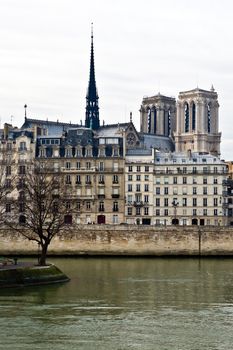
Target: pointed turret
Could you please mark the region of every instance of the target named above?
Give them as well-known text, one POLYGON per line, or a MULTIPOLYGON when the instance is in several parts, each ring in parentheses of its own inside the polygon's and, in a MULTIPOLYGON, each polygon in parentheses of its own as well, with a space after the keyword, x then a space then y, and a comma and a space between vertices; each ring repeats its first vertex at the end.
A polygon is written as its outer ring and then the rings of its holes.
POLYGON ((93 27, 92 25, 91 40, 91 48, 90 69, 89 84, 88 86, 86 98, 86 113, 85 126, 89 128, 91 128, 95 130, 99 128, 99 112, 98 99, 99 99, 97 90, 96 85, 95 76, 94 55, 93 33, 93 27))

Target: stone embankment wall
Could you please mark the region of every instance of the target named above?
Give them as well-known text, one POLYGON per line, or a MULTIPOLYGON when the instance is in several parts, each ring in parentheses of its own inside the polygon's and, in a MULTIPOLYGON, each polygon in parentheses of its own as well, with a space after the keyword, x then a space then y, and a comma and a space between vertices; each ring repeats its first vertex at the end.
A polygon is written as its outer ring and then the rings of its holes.
MULTIPOLYGON (((54 238, 49 248, 49 255, 152 255, 157 256, 180 255, 200 255, 204 256, 211 255, 233 255, 233 227, 175 227, 173 226, 161 227, 126 225, 91 225, 81 226, 79 225, 66 228, 61 234, 54 238)), ((0 231, 0 255, 21 255, 38 254, 38 245, 34 242, 29 241, 17 233, 2 228, 0 231)))

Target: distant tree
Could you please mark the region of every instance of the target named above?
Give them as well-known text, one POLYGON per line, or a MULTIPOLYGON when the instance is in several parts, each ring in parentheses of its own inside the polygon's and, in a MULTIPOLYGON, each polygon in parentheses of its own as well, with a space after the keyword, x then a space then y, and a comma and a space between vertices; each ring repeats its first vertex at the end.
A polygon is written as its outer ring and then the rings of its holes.
POLYGON ((64 226, 64 217, 67 211, 65 198, 63 178, 59 172, 54 172, 50 164, 45 162, 36 161, 31 165, 31 170, 26 173, 18 175, 18 196, 17 201, 15 204, 15 217, 19 218, 17 222, 9 220, 6 220, 6 224, 18 232, 31 241, 34 241, 38 243, 40 247, 39 265, 46 265, 46 260, 48 247, 55 235, 56 235, 61 231, 64 226))

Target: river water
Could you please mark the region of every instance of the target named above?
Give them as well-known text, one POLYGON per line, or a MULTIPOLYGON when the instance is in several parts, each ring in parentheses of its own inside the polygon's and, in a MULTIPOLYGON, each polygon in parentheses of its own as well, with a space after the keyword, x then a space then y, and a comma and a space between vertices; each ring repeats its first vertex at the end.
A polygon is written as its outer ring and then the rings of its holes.
POLYGON ((63 270, 72 280, 67 284, 26 288, 24 289, 0 290, 0 349, 9 350, 28 349, 59 350, 71 350, 75 349, 86 350, 119 350, 123 349, 164 350, 207 350, 233 349, 233 259, 199 259, 121 258, 72 258, 62 259, 48 259, 63 270))

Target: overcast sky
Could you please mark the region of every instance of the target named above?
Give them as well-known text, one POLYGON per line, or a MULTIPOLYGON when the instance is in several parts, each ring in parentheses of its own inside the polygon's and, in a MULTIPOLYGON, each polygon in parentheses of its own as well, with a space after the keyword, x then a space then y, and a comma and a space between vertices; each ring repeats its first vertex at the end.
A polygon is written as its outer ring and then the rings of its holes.
POLYGON ((132 111, 134 124, 139 128, 139 109, 143 97, 159 93, 177 98, 179 92, 199 87, 208 90, 213 84, 219 96, 220 110, 220 129, 222 133, 222 158, 233 160, 233 129, 232 114, 233 102, 232 98, 233 90, 233 3, 229 0, 196 0, 192 2, 185 0, 95 0, 0 0, 0 112, 1 124, 12 121, 14 125, 21 126, 24 120, 24 104, 28 104, 28 116, 32 118, 56 120, 77 123, 85 119, 85 98, 89 73, 91 22, 94 22, 94 38, 96 77, 99 97, 101 123, 125 122, 129 120, 130 111, 132 111))

